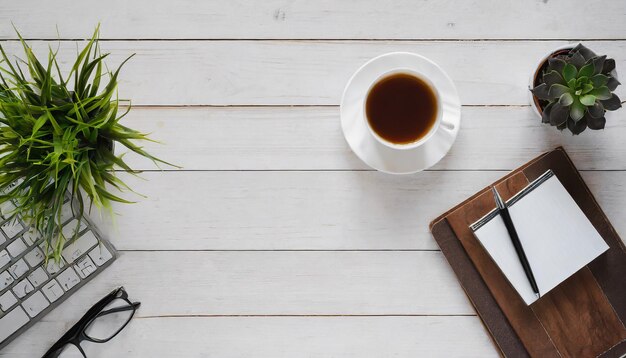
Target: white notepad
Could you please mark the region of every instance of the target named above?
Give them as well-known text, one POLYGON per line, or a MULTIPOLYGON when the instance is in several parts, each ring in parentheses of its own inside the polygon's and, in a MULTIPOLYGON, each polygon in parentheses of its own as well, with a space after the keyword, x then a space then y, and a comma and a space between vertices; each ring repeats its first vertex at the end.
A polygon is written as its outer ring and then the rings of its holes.
MULTIPOLYGON (((609 247, 554 174, 548 171, 511 199, 506 204, 534 275, 541 296, 545 294, 607 250, 609 247)), ((528 305, 537 300, 520 262, 503 221, 496 211, 493 211, 471 226, 476 236, 509 281, 528 305)))

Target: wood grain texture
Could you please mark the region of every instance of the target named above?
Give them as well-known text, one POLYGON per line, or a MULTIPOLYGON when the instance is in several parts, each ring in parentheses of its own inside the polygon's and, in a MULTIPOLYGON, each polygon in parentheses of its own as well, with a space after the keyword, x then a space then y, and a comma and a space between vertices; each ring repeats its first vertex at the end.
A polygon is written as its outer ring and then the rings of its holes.
POLYGON ((89 283, 88 289, 82 289, 68 299, 61 310, 55 310, 46 316, 46 320, 63 320, 70 311, 82 312, 114 288, 114 283, 123 284, 131 296, 143 302, 137 317, 165 316, 254 315, 474 315, 473 311, 445 260, 440 252, 230 252, 150 251, 146 252, 122 252, 116 262, 89 283))
POLYGON ((589 268, 585 267, 549 292, 531 307, 534 312, 558 349, 562 357, 596 357, 607 351, 618 343, 626 339, 626 329, 594 277, 589 268))
MULTIPOLYGON (((558 46, 569 43, 565 41, 444 41, 179 41, 112 41, 101 43, 102 50, 111 53, 106 62, 111 68, 133 53, 137 54, 125 67, 120 76, 120 97, 132 99, 134 104, 183 105, 338 105, 344 88, 352 74, 364 63, 375 56, 392 51, 405 51, 419 53, 438 63, 451 77, 458 88, 463 105, 525 105, 529 104, 528 87, 530 75, 540 58, 558 46)), ((588 41, 587 45, 594 50, 616 59, 618 68, 626 68, 626 41, 588 41)), ((48 46, 59 47, 59 58, 63 68, 70 69, 68 61, 75 56, 77 42, 59 42, 31 41, 36 53, 46 53, 48 46)), ((3 45, 10 54, 22 54, 20 44, 14 40, 3 45)), ((619 86, 616 92, 626 99, 626 86, 619 86)))
MULTIPOLYGON (((133 320, 123 333, 106 345, 85 345, 88 357, 191 357, 248 358, 339 357, 354 358, 371 357, 375 358, 398 357, 498 357, 477 317, 216 317, 208 318, 173 317, 138 319, 133 320)), ((15 358, 26 358, 39 357, 44 351, 43 346, 50 344, 68 328, 67 319, 57 320, 46 319, 31 329, 0 353, 0 357, 15 358), (43 342, 38 345, 31 342, 43 342)))
MULTIPOLYGON (((152 138, 159 140, 162 144, 145 142, 145 148, 160 157, 182 166, 186 170, 334 170, 369 169, 350 149, 342 134, 338 107, 206 107, 202 108, 184 107, 138 107, 132 109, 125 121, 126 125, 150 133, 152 138)), ((626 170, 626 148, 620 140, 626 136, 626 118, 620 111, 608 120, 606 131, 588 131, 577 137, 542 124, 529 107, 463 107, 462 112, 462 128, 452 149, 442 161, 432 168, 436 170, 511 170, 543 152, 563 146, 581 170, 626 170)), ((131 155, 126 158, 132 166, 138 169, 156 169, 152 162, 131 155)), ((162 167, 168 171, 174 168, 162 167)), ((117 150, 124 151, 120 145, 117 150)))
POLYGON ((366 0, 357 2, 324 0, 320 1, 296 1, 280 0, 258 1, 233 1, 225 0, 200 2, 191 0, 175 1, 136 1, 112 0, 105 3, 94 0, 75 2, 68 0, 57 1, 53 4, 43 0, 24 2, 7 2, 0 16, 0 38, 16 38, 9 21, 12 21, 32 38, 55 38, 57 24, 63 38, 83 38, 92 32, 95 24, 101 21, 105 38, 129 39, 285 38, 302 38, 325 39, 331 38, 354 39, 389 38, 414 39, 442 38, 449 39, 533 39, 537 38, 562 39, 624 38, 626 28, 623 21, 626 5, 621 1, 606 1, 592 0, 580 5, 567 0, 533 1, 529 2, 468 0, 460 2, 451 0, 437 1, 384 1, 366 0), (597 26, 580 26, 577 20, 583 18, 603 19, 597 26))
POLYGON ((134 205, 115 205, 115 211, 120 214, 112 225, 106 215, 102 221, 98 215, 92 215, 105 235, 120 249, 227 249, 270 249, 438 249, 427 230, 428 221, 504 173, 500 172, 431 172, 409 177, 390 176, 376 172, 171 172, 165 173, 151 172, 142 174, 142 178, 123 177, 130 185, 146 195, 146 199, 128 194, 124 197, 140 200, 134 205))
MULTIPOLYGON (((124 197, 139 200, 136 204, 114 206, 118 215, 112 224, 109 218, 92 215, 105 235, 120 249, 160 250, 360 250, 417 249, 437 250, 437 246, 429 233, 428 223, 446 210, 503 176, 506 172, 493 171, 427 172, 410 176, 391 176, 376 172, 230 172, 145 172, 138 178, 127 178, 128 183, 148 198, 137 197, 128 194, 124 197)), ((623 203, 626 199, 626 172, 588 172, 583 175, 594 194, 619 233, 626 233, 626 224, 622 219, 623 203)))

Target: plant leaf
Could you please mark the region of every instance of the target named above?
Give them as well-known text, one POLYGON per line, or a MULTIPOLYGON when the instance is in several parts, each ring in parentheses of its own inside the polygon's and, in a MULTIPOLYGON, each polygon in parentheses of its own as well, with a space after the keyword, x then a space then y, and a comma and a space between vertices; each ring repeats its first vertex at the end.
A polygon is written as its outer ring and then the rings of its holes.
POLYGON ((587 127, 587 122, 585 118, 581 118, 580 120, 576 122, 571 119, 567 121, 567 125, 568 129, 572 132, 573 135, 577 135, 583 132, 587 127))
POLYGON ((533 94, 535 96, 539 99, 546 100, 550 99, 548 91, 549 87, 544 83, 540 84, 534 88, 530 89, 530 90, 533 94))
POLYGON ((576 68, 580 68, 581 67, 585 64, 586 60, 580 53, 581 52, 574 52, 571 56, 569 60, 571 64, 573 64, 576 68))
POLYGON ((569 82, 577 77, 577 70, 575 66, 570 63, 567 63, 564 67, 562 71, 562 74, 565 81, 569 83, 569 82))
POLYGON ((579 42, 572 50, 572 52, 577 52, 581 54, 586 61, 595 57, 596 57, 596 54, 588 48, 583 45, 579 42))
POLYGON ((550 123, 550 114, 553 107, 554 103, 550 103, 543 109, 542 114, 542 123, 550 123))
POLYGON ((593 76, 590 79, 594 87, 599 87, 607 85, 608 81, 609 81, 609 77, 603 74, 597 74, 593 76))
POLYGON ((596 101, 593 106, 587 108, 587 110, 590 115, 595 118, 603 117, 605 112, 603 105, 598 101, 596 101))
POLYGON ((567 121, 569 114, 569 108, 563 106, 558 103, 555 103, 552 108, 550 112, 550 124, 554 126, 557 126, 567 121))
POLYGON ((606 120, 604 116, 599 117, 595 118, 591 116, 587 116, 585 117, 587 124, 587 125, 590 129, 595 130, 603 129, 605 128, 606 120))
POLYGON ((568 110, 570 110, 569 115, 574 122, 577 122, 583 118, 585 113, 586 107, 577 99, 576 98, 568 110))
POLYGON ((611 91, 606 86, 602 86, 604 87, 595 88, 589 93, 594 96, 601 100, 607 100, 612 97, 611 96, 611 91))
POLYGON ((570 79, 572 80, 568 81, 568 87, 573 91, 575 91, 577 86, 577 82, 576 79, 570 79))
POLYGON ((619 109, 621 106, 621 101, 617 95, 613 93, 610 99, 600 101, 602 104, 605 110, 613 111, 619 109))
POLYGON ((601 72, 602 73, 607 74, 614 70, 616 66, 615 61, 614 59, 606 59, 603 64, 603 68, 601 72))
POLYGON ((599 74, 603 72, 603 67, 607 56, 605 55, 601 56, 599 56, 592 59, 591 62, 594 66, 594 74, 599 74))
POLYGON ((562 76, 556 71, 552 70, 544 74, 543 78, 543 82, 547 85, 550 86, 554 84, 558 84, 565 85, 567 84, 564 80, 562 76))
POLYGON ((620 83, 616 78, 612 77, 611 76, 606 84, 610 91, 614 91, 620 83))
POLYGON ((590 92, 594 89, 594 86, 592 84, 588 83, 587 83, 583 85, 583 87, 582 94, 586 94, 590 92))
POLYGON ((587 94, 580 97, 579 100, 583 105, 589 107, 589 106, 593 106, 596 100, 596 98, 595 96, 591 94, 587 94))
POLYGON ((565 93, 571 93, 572 91, 569 87, 558 84, 555 84, 549 87, 548 96, 551 99, 555 99, 555 100, 559 98, 565 93))
POLYGON ((571 105, 572 104, 574 100, 573 96, 569 93, 563 93, 559 99, 559 104, 563 105, 561 106, 567 107, 571 105))
POLYGON ((559 73, 562 73, 562 71, 566 63, 563 59, 559 58, 550 58, 548 61, 548 69, 556 71, 559 73))
POLYGON ((593 75, 594 69, 593 65, 591 62, 590 64, 586 64, 581 68, 580 69, 578 73, 578 78, 584 77, 588 77, 587 78, 593 75))

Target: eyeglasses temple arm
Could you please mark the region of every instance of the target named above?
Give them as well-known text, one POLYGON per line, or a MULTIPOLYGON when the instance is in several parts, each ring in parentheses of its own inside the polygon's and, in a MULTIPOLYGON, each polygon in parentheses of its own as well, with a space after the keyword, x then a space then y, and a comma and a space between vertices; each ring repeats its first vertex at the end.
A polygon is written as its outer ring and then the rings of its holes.
POLYGON ((133 310, 139 306, 141 304, 138 302, 134 303, 133 302, 131 306, 126 306, 118 307, 103 311, 100 312, 96 315, 99 317, 109 314, 131 310, 133 310))

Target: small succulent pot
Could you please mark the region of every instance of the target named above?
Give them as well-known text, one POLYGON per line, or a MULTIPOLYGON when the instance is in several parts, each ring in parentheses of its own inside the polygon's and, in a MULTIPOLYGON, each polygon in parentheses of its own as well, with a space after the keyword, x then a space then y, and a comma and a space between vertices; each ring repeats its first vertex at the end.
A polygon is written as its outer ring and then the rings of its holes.
POLYGON ((530 103, 535 113, 540 116, 543 122, 556 127, 561 130, 566 128, 573 134, 579 134, 587 128, 594 130, 605 128, 607 111, 614 111, 621 107, 621 102, 618 96, 613 92, 619 84, 615 67, 615 61, 604 55, 599 56, 581 44, 561 46, 552 51, 541 59, 531 75, 529 90, 530 103))

